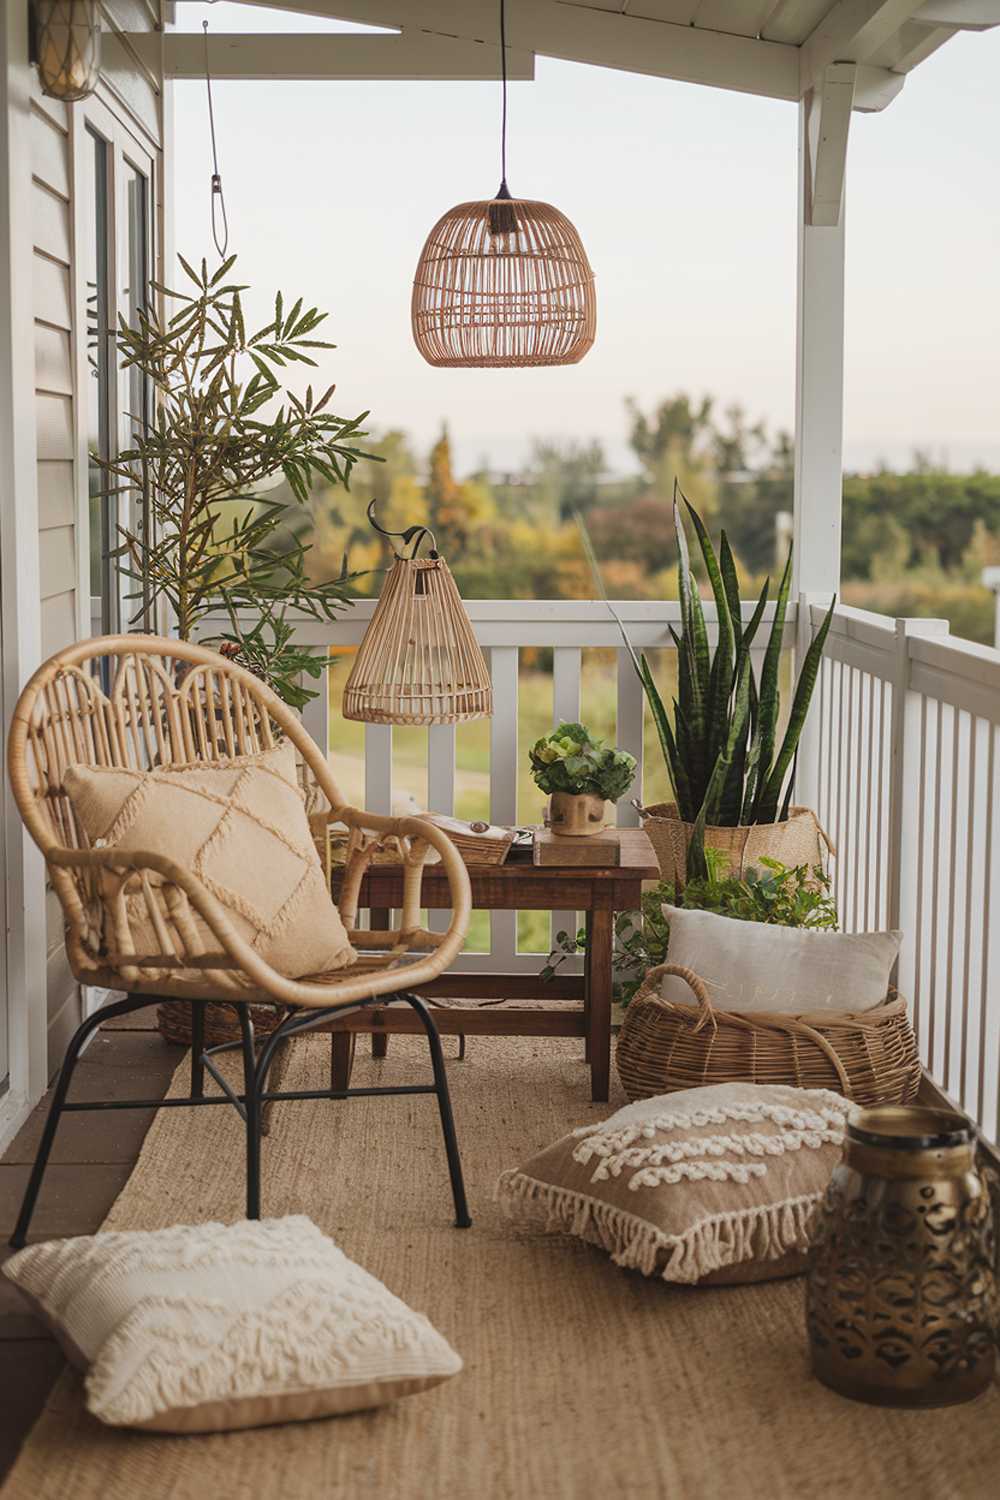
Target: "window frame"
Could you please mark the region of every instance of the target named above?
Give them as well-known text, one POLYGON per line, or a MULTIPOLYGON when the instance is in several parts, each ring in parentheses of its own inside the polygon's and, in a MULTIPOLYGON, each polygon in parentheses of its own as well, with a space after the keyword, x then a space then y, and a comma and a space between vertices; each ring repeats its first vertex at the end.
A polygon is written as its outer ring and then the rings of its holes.
MULTIPOLYGON (((145 183, 144 243, 141 249, 146 286, 154 274, 158 240, 158 165, 155 153, 95 96, 72 111, 74 218, 79 236, 93 232, 100 205, 87 203, 94 190, 92 161, 96 143, 103 143, 106 166, 105 230, 107 247, 105 301, 111 326, 130 314, 130 238, 129 183, 137 174, 145 183)), ((87 274, 90 264, 89 248, 78 242, 75 248, 77 490, 79 633, 81 637, 152 627, 148 602, 142 601, 142 618, 132 621, 141 602, 131 595, 135 586, 110 559, 105 561, 100 595, 91 593, 90 461, 89 456, 91 353, 88 331, 87 274)), ((116 452, 130 445, 130 378, 112 350, 107 363, 107 381, 100 417, 111 448, 116 452)), ((110 536, 126 516, 131 524, 148 525, 148 504, 144 495, 136 505, 134 493, 110 497, 104 502, 111 512, 110 536)), ((147 385, 144 398, 151 412, 153 396, 147 385)))

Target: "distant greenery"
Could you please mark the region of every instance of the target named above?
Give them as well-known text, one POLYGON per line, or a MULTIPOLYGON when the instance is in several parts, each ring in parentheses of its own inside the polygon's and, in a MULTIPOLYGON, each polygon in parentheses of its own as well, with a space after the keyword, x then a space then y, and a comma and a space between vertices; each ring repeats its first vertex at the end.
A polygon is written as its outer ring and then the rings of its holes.
MULTIPOLYGON (((374 495, 390 529, 413 523, 430 524, 465 597, 563 599, 593 597, 593 584, 572 515, 583 514, 612 599, 677 599, 677 542, 670 503, 674 476, 713 535, 725 527, 741 595, 756 596, 766 573, 781 576, 788 541, 776 518, 792 509, 794 458, 791 439, 733 406, 721 411, 712 400, 679 393, 646 409, 627 401, 624 414, 633 472, 614 476, 600 443, 587 435, 571 441, 536 440, 526 464, 456 474, 447 428, 426 455, 416 452, 403 431, 386 431, 366 445, 378 462, 361 457, 355 464, 350 495, 337 485, 314 484, 307 505, 285 519, 312 543, 307 568, 318 581, 336 578, 348 549, 353 568, 375 570, 359 587, 370 594, 380 589, 385 554, 364 520, 365 505, 374 495)), ((916 454, 909 473, 875 472, 844 477, 843 602, 890 613, 943 616, 955 632, 979 641, 992 641, 993 599, 979 581, 983 565, 1000 562, 1000 474, 949 474, 916 454)), ((708 576, 697 550, 692 563, 703 592, 708 593, 708 576)), ((283 499, 281 485, 268 498, 283 499)))
POLYGON ((562 722, 554 732, 537 740, 529 752, 533 778, 537 787, 546 794, 562 792, 571 794, 596 796, 608 801, 616 801, 627 792, 634 778, 638 761, 629 753, 607 746, 582 724, 562 722))
MULTIPOLYGON (((706 851, 706 877, 688 881, 679 894, 670 882, 661 882, 644 892, 640 914, 620 913, 615 918, 614 965, 618 998, 627 1005, 651 969, 668 960, 670 924, 666 912, 671 906, 705 910, 738 920, 810 929, 833 930, 837 928, 837 914, 828 879, 821 867, 788 867, 767 857, 761 859, 762 870, 749 869, 742 877, 722 874, 726 857, 710 846, 706 851)), ((566 958, 586 950, 586 931, 582 927, 574 937, 561 931, 540 977, 550 979, 566 958)))

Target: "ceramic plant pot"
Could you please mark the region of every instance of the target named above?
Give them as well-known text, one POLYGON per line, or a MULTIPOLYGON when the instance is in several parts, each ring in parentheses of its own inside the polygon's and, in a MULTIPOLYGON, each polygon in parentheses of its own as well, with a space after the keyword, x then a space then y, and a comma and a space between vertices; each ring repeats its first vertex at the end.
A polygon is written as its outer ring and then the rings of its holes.
POLYGON ((607 825, 607 801, 595 795, 554 792, 550 800, 549 825, 552 833, 560 836, 577 837, 598 832, 607 825))

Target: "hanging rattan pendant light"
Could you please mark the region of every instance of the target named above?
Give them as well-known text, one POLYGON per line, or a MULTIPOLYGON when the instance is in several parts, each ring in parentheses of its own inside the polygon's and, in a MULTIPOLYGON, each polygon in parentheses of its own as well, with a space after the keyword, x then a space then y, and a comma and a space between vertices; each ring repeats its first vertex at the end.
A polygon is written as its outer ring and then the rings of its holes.
POLYGON ((500 37, 502 68, 501 184, 495 199, 458 204, 438 220, 425 243, 415 273, 411 305, 412 331, 417 347, 430 364, 441 367, 523 367, 573 364, 579 362, 593 345, 596 331, 596 299, 593 274, 578 232, 565 215, 548 203, 512 198, 506 182, 506 127, 507 103, 505 0, 500 0, 500 37))
POLYGON ((364 722, 416 725, 446 724, 492 715, 492 685, 489 672, 451 572, 434 545, 433 533, 419 525, 400 533, 387 532, 374 520, 374 500, 367 510, 372 526, 385 537, 399 537, 411 550, 407 557, 397 553, 346 683, 343 700, 343 717, 364 722), (429 539, 431 549, 423 559, 416 555, 425 539, 429 539))

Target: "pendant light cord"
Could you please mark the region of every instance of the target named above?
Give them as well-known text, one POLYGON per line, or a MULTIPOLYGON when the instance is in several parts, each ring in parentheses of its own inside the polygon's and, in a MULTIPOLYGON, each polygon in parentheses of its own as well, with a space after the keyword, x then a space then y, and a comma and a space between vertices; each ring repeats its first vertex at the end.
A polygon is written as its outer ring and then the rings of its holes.
POLYGON ((506 18, 505 14, 506 0, 500 0, 500 40, 501 62, 502 98, 501 125, 501 183, 497 198, 510 198, 506 179, 507 167, 507 74, 506 43, 506 18))
POLYGON ((507 162, 507 119, 508 89, 506 47, 506 0, 499 0, 499 21, 501 64, 501 182, 494 199, 489 203, 487 211, 487 226, 491 239, 516 234, 518 229, 517 216, 506 180, 507 162))
POLYGON ((205 71, 213 167, 211 182, 211 218, 213 238, 220 260, 224 260, 227 252, 229 235, 227 214, 221 176, 219 171, 212 90, 212 83, 209 66, 208 21, 203 20, 205 71))

